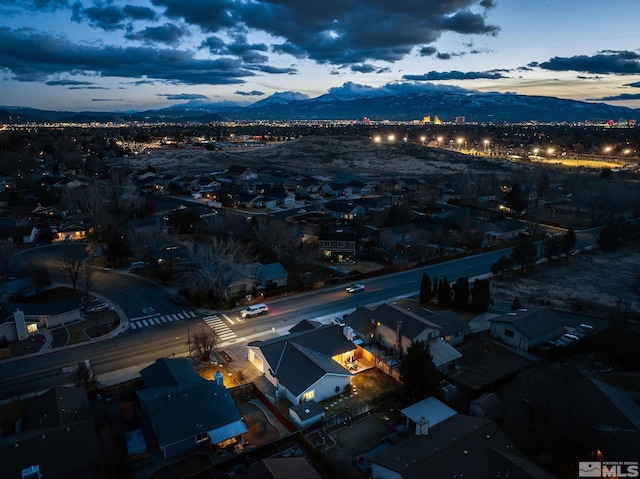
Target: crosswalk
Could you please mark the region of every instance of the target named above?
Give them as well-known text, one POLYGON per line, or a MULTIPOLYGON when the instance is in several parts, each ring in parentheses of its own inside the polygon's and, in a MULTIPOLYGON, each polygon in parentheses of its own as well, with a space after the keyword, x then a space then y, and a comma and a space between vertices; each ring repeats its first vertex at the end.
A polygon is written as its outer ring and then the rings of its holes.
POLYGON ((152 326, 195 317, 196 315, 194 312, 185 310, 178 313, 163 315, 157 314, 144 317, 130 319, 130 326, 133 330, 151 326, 152 326))
POLYGON ((236 338, 236 334, 231 330, 225 321, 221 317, 221 316, 229 322, 229 323, 234 324, 232 320, 225 314, 220 315, 216 314, 209 316, 203 318, 203 321, 213 329, 217 334, 220 342, 231 340, 236 338))

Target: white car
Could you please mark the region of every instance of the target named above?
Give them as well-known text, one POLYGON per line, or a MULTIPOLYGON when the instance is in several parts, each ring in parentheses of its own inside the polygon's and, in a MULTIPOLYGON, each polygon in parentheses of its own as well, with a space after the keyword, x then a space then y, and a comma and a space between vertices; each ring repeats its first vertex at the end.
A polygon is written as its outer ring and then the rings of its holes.
POLYGON ((364 285, 360 284, 352 284, 346 288, 346 292, 351 293, 362 291, 365 289, 364 285))
POLYGON ((335 318, 332 318, 331 322, 333 325, 337 325, 343 327, 345 326, 345 324, 344 320, 338 317, 333 317, 335 318))
POLYGON ((267 313, 269 309, 265 304, 261 303, 260 304, 256 304, 248 307, 240 311, 240 316, 243 318, 252 317, 261 314, 267 313))

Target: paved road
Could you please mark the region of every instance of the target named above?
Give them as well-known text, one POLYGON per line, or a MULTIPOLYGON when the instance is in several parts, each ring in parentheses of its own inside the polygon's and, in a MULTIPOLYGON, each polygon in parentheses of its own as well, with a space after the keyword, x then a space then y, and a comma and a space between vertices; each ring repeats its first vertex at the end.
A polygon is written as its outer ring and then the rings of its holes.
MULTIPOLYGON (((169 302, 167 290, 158 284, 127 273, 123 275, 116 271, 97 273, 93 286, 100 294, 121 307, 126 315, 136 326, 114 339, 59 351, 14 362, 0 364, 0 399, 41 390, 57 384, 73 382, 71 375, 62 373, 62 368, 89 358, 97 375, 151 363, 157 358, 185 354, 189 351, 189 333, 196 328, 213 327, 221 334, 222 346, 259 338, 284 331, 303 319, 318 319, 328 323, 330 317, 350 312, 358 305, 375 304, 399 297, 417 294, 423 273, 428 273, 432 279, 446 276, 451 282, 462 276, 470 278, 488 274, 491 266, 499 257, 511 251, 507 249, 477 255, 364 281, 366 291, 350 294, 345 292, 344 285, 270 302, 269 314, 245 320, 240 319, 237 310, 222 313, 202 312, 198 314, 169 302)), ((592 231, 585 234, 579 233, 579 247, 584 248, 598 233, 592 231)), ((40 247, 35 254, 43 260, 53 252, 40 247)))

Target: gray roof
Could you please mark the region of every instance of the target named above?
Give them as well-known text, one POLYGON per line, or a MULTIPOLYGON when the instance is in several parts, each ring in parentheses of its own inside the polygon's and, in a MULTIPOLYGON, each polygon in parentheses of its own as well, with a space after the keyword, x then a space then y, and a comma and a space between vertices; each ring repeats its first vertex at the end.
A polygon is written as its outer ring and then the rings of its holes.
POLYGON ((423 419, 428 421, 430 428, 456 415, 456 411, 451 408, 434 397, 429 397, 421 401, 401 410, 401 414, 406 417, 415 422, 419 422, 423 419))
POLYGON ((414 313, 410 311, 405 311, 392 304, 386 303, 379 306, 373 311, 371 316, 374 321, 379 322, 394 330, 398 321, 402 322, 400 331, 401 335, 412 341, 427 330, 432 330, 439 331, 438 325, 418 316, 414 313))
POLYGON ((517 219, 508 219, 499 220, 488 224, 487 227, 492 226, 496 227, 499 231, 504 233, 513 231, 526 230, 528 226, 523 222, 517 219))
POLYGON ((289 277, 288 274, 280 262, 274 262, 276 263, 264 264, 260 265, 255 275, 259 280, 266 281, 289 277))
POLYGON ((356 346, 343 335, 342 328, 336 325, 330 325, 307 331, 302 331, 263 341, 249 343, 249 347, 256 347, 260 349, 278 381, 294 395, 299 395, 327 374, 351 375, 346 369, 332 359, 333 356, 350 351, 355 350, 356 346))
POLYGON ((186 359, 163 358, 139 372, 146 388, 137 392, 151 422, 160 447, 164 447, 200 434, 219 429, 241 420, 240 414, 233 400, 224 386, 220 386, 214 381, 208 381, 197 373, 186 359))
POLYGON ((439 337, 428 340, 429 349, 435 366, 438 367, 452 362, 462 357, 461 353, 447 342, 439 337))
POLYGON ((322 415, 325 411, 323 407, 319 403, 314 400, 309 400, 299 404, 290 408, 290 410, 295 412, 299 418, 303 421, 308 418, 310 418, 322 415))
POLYGON ((533 339, 544 336, 564 327, 576 327, 583 322, 587 322, 584 316, 565 311, 561 311, 549 309, 526 308, 489 319, 492 322, 505 322, 509 323, 529 339, 533 339))
POLYGON ((429 431, 428 435, 411 437, 371 458, 371 462, 396 472, 404 479, 422 479, 426 477, 433 479, 459 477, 509 477, 513 479, 544 479, 554 477, 521 454, 499 428, 492 421, 458 414, 439 424, 429 431))

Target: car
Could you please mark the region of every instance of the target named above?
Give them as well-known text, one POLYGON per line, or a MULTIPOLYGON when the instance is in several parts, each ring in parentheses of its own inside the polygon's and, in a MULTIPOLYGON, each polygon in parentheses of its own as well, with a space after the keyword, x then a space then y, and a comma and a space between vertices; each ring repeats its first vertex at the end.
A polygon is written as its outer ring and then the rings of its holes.
POLYGON ((149 263, 142 261, 134 261, 136 262, 132 262, 129 268, 130 271, 137 270, 146 269, 149 265, 149 263))
POLYGON ((248 307, 240 311, 240 316, 243 318, 252 317, 258 315, 267 313, 269 309, 266 304, 260 303, 261 304, 256 304, 248 307))
POLYGON ((360 284, 352 284, 346 288, 346 292, 351 293, 362 291, 365 289, 364 285, 360 284))
POLYGON ((345 324, 344 320, 338 317, 333 317, 335 318, 332 318, 331 322, 333 325, 337 325, 343 327, 345 326, 345 324))
POLYGON ((186 300, 183 296, 179 295, 174 295, 169 298, 172 303, 177 305, 181 305, 185 303, 187 301, 186 300))
POLYGON ((109 306, 109 305, 105 303, 100 303, 102 304, 96 304, 88 307, 86 310, 87 313, 102 312, 102 311, 113 310, 113 308, 109 306))

